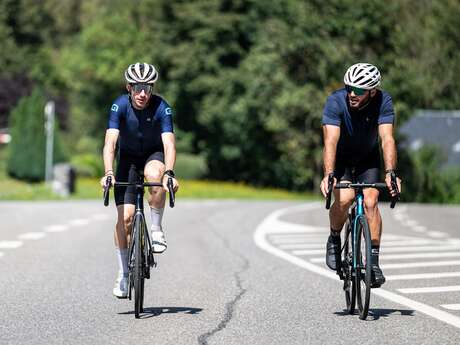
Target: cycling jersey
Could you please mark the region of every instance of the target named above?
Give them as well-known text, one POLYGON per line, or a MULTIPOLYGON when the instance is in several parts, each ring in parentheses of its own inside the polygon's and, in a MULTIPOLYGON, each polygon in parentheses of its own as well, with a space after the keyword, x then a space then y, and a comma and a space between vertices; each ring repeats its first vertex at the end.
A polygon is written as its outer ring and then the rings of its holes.
POLYGON ((144 156, 159 150, 163 152, 163 145, 161 137, 161 133, 173 132, 172 111, 167 102, 161 97, 157 95, 152 95, 147 106, 141 110, 136 109, 132 106, 129 95, 125 94, 117 98, 111 107, 108 125, 108 129, 112 128, 120 130, 118 145, 121 152, 127 154, 135 156, 144 156))
POLYGON ((361 110, 353 109, 349 106, 348 95, 344 87, 332 93, 328 98, 324 107, 322 125, 333 125, 341 128, 339 141, 337 145, 337 160, 342 160, 354 163, 359 162, 364 159, 368 159, 369 154, 373 152, 378 152, 378 125, 383 124, 393 124, 395 116, 391 96, 387 93, 378 89, 374 97, 371 98, 369 104, 361 110))

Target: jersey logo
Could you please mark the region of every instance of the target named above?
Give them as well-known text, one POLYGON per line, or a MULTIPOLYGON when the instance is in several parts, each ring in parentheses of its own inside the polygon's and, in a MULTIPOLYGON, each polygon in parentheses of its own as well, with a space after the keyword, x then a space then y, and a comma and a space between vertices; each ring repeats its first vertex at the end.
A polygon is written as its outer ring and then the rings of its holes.
POLYGON ((167 115, 171 115, 172 113, 172 109, 170 107, 166 107, 168 108, 165 108, 165 114, 167 115))
POLYGON ((119 108, 120 107, 116 104, 113 104, 111 107, 111 111, 117 112, 119 108))

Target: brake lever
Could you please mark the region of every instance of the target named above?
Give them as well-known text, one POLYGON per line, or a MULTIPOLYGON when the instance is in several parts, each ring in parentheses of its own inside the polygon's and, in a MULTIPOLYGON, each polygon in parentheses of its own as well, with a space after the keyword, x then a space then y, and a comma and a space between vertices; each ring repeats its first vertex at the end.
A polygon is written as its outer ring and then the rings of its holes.
POLYGON ((328 176, 328 191, 326 199, 326 209, 330 209, 331 199, 332 191, 333 187, 334 177, 333 173, 330 173, 328 176))
POLYGON ((169 194, 169 203, 171 208, 173 208, 175 205, 175 197, 174 190, 173 181, 171 177, 169 177, 167 183, 169 194))
POLYGON ((103 195, 104 205, 105 206, 107 207, 109 204, 110 186, 111 188, 112 182, 112 177, 110 176, 108 176, 106 180, 106 184, 104 187, 104 191, 103 195))
POLYGON ((392 200, 391 201, 390 208, 394 208, 396 204, 400 199, 400 193, 397 184, 397 178, 395 173, 393 172, 391 172, 391 183, 392 189, 396 191, 396 195, 391 197, 392 200))

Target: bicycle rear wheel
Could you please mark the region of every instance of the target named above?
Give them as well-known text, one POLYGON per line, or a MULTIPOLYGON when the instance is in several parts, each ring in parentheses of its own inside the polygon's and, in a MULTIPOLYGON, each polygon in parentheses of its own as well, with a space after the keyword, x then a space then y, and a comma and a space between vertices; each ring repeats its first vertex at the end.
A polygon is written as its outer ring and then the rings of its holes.
POLYGON ((357 228, 356 249, 355 253, 357 261, 357 267, 355 276, 355 280, 358 306, 360 315, 360 319, 365 320, 368 314, 370 297, 371 287, 371 241, 368 223, 365 216, 360 216, 357 220, 357 228))
POLYGON ((133 228, 134 232, 133 236, 134 244, 134 283, 133 281, 134 289, 134 297, 135 317, 138 318, 143 311, 144 285, 144 242, 143 240, 145 228, 145 224, 142 215, 136 215, 134 220, 134 224, 133 228))
POLYGON ((342 253, 342 260, 341 265, 342 275, 344 282, 343 289, 345 294, 346 306, 346 310, 348 314, 354 314, 355 309, 356 295, 356 286, 353 281, 352 276, 352 255, 351 246, 352 244, 350 220, 347 220, 345 227, 345 233, 343 242, 342 253))

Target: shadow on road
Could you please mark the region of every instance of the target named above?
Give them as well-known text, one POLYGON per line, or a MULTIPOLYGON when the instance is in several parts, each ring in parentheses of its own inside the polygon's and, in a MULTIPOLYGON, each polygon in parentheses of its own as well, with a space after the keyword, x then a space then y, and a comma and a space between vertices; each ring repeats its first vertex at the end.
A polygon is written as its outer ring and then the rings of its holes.
MULTIPOLYGON (((142 314, 140 318, 148 318, 158 316, 164 314, 172 314, 181 313, 188 314, 192 315, 200 313, 203 309, 202 308, 180 307, 146 307, 148 308, 144 308, 144 312, 142 314)), ((134 311, 131 311, 127 312, 117 313, 120 315, 129 315, 134 314, 134 311)))
MULTIPOLYGON (((414 314, 415 310, 393 309, 379 309, 373 308, 375 309, 369 309, 369 316, 370 320, 377 320, 381 317, 387 317, 391 315, 392 314, 398 313, 403 316, 414 316, 414 314)), ((343 311, 334 313, 335 315, 344 316, 351 315, 345 310, 343 311)), ((359 311, 355 310, 355 315, 357 315, 359 311)))

